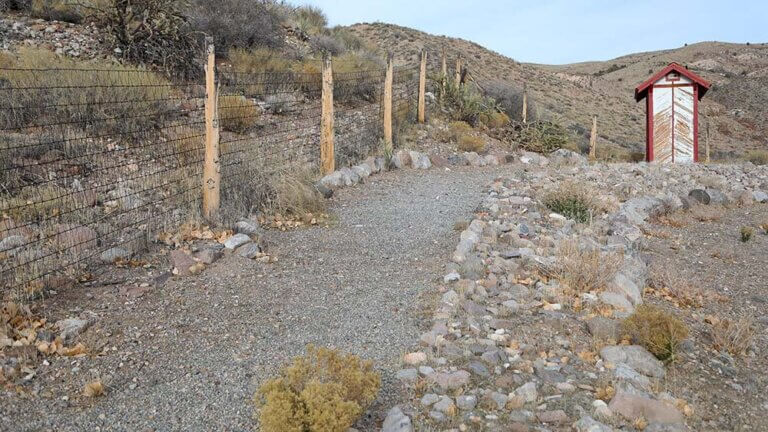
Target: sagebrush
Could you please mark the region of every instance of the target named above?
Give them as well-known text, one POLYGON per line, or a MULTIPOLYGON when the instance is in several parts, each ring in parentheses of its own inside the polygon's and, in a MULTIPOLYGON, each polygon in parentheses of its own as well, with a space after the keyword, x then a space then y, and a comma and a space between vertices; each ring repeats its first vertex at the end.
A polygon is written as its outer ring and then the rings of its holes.
POLYGON ((373 369, 373 364, 369 361, 363 361, 356 356, 329 349, 309 346, 305 356, 295 358, 292 364, 284 368, 278 377, 269 380, 262 385, 255 398, 261 428, 266 432, 306 432, 311 431, 334 432, 346 432, 374 400, 381 385, 380 377, 373 369))
POLYGON ((559 281, 561 285, 565 286, 574 294, 605 290, 614 278, 623 261, 623 256, 615 252, 603 252, 598 249, 580 247, 576 240, 562 241, 558 248, 557 262, 554 266, 547 269, 548 275, 559 281))
POLYGON ((597 214, 603 211, 601 204, 595 199, 595 191, 590 188, 574 183, 564 183, 553 190, 545 194, 542 200, 543 204, 550 210, 554 212, 581 223, 587 223, 597 214))
POLYGON ((673 315, 656 306, 648 304, 641 304, 632 315, 622 322, 622 332, 631 337, 634 342, 644 347, 660 360, 669 361, 674 360, 680 344, 687 338, 689 331, 686 325, 673 315))

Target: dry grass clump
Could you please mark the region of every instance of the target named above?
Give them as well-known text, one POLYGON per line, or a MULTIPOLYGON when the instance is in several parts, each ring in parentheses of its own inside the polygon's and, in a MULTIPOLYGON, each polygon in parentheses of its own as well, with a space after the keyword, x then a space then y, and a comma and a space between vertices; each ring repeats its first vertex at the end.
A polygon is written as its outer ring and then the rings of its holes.
POLYGON ((474 152, 478 153, 483 151, 485 148, 485 141, 482 137, 470 135, 462 135, 458 140, 458 150, 465 152, 474 152))
POLYGON ((615 276, 623 261, 623 255, 616 253, 604 253, 599 250, 580 248, 577 241, 569 240, 561 243, 558 249, 558 260, 556 266, 547 273, 576 294, 594 291, 600 291, 605 289, 615 276))
POLYGON ((219 111, 220 123, 223 130, 241 134, 244 134, 256 126, 260 115, 260 111, 253 101, 243 96, 237 95, 224 95, 219 97, 219 111))
POLYGON ((651 269, 647 292, 665 299, 673 303, 678 307, 686 307, 699 308, 703 306, 705 297, 704 291, 700 286, 695 284, 689 279, 672 269, 661 266, 655 266, 651 269))
POLYGON ((742 355, 746 353, 751 346, 756 331, 753 320, 749 318, 744 318, 737 320, 728 320, 730 319, 715 320, 710 329, 709 333, 713 343, 713 347, 720 351, 726 351, 733 355, 742 355))
POLYGON ((443 131, 440 135, 440 139, 445 142, 458 142, 459 138, 463 136, 472 132, 472 126, 467 123, 463 121, 454 121, 448 124, 447 130, 443 131))
POLYGON ((91 382, 86 383, 83 389, 83 395, 86 397, 93 398, 97 397, 102 396, 105 392, 104 386, 101 380, 96 380, 91 382))
POLYGON ((490 113, 484 113, 480 115, 479 119, 481 123, 492 129, 496 128, 500 128, 505 126, 509 124, 511 120, 507 114, 502 112, 492 112, 490 113))
POLYGON ((277 176, 273 182, 274 196, 267 205, 270 211, 291 215, 302 215, 308 213, 316 214, 325 211, 326 207, 326 203, 324 198, 314 185, 316 176, 315 173, 309 170, 295 170, 290 173, 283 173, 277 176))
POLYGON ((576 149, 575 145, 571 142, 571 136, 567 130, 563 126, 558 123, 546 121, 537 121, 526 125, 521 131, 518 139, 520 143, 521 148, 528 151, 546 154, 550 153, 561 148, 576 149))
POLYGON ((373 369, 372 361, 362 361, 356 356, 329 349, 309 346, 305 356, 295 358, 292 364, 284 368, 278 377, 267 381, 260 389, 254 399, 259 410, 260 427, 266 432, 304 432, 308 431, 345 432, 363 413, 376 397, 381 383, 379 375, 373 369))
POLYGON ((768 151, 762 150, 754 150, 747 153, 746 159, 756 165, 768 165, 768 151))
POLYGON ((596 195, 594 190, 579 184, 569 182, 561 185, 556 189, 544 195, 542 202, 548 208, 552 211, 581 223, 589 222, 593 216, 603 211, 602 205, 595 197, 596 195))
POLYGON ((622 331, 631 337, 633 341, 644 347, 659 359, 665 361, 673 361, 678 348, 688 335, 689 331, 686 325, 676 317, 653 305, 644 304, 637 307, 634 313, 622 323, 622 331))
POLYGON ((740 240, 745 243, 751 240, 754 234, 754 229, 751 227, 745 226, 740 229, 740 240))

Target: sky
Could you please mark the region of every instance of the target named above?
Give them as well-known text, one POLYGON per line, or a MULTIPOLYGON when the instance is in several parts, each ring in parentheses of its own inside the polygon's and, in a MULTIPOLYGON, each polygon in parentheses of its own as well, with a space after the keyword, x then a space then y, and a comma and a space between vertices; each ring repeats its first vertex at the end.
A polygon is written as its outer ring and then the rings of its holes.
POLYGON ((717 1, 709 0, 634 0, 506 0, 374 0, 297 0, 290 3, 315 5, 323 9, 332 25, 346 25, 363 22, 385 22, 413 28, 434 34, 458 37, 473 41, 518 61, 549 64, 561 64, 595 60, 607 60, 631 53, 680 47, 687 43, 710 41, 768 43, 768 0, 717 1))

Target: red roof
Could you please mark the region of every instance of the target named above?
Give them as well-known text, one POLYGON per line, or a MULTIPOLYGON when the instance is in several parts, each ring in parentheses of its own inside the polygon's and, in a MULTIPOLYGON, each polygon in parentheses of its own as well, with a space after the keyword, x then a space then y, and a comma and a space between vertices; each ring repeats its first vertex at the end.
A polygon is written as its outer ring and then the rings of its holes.
POLYGON ((638 102, 647 96, 648 90, 654 83, 671 72, 675 71, 689 79, 700 86, 698 93, 699 101, 709 89, 712 84, 677 63, 672 63, 638 86, 635 90, 635 97, 638 102))

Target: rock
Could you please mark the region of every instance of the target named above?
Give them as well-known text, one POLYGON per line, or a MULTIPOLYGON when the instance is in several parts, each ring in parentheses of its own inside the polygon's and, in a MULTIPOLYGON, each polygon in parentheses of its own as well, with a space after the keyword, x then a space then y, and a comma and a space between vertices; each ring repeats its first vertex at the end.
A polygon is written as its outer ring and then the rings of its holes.
POLYGON ((484 156, 483 160, 486 166, 499 166, 500 164, 499 158, 495 155, 491 154, 484 156))
POLYGON ((251 238, 245 234, 235 234, 225 241, 224 246, 228 249, 233 250, 247 243, 251 243, 251 238))
POLYGON ((240 256, 249 259, 254 259, 262 255, 262 250, 260 245, 256 243, 251 242, 245 244, 241 246, 236 249, 235 253, 240 256))
POLYGON ((416 169, 428 169, 432 166, 428 156, 424 154, 414 151, 410 151, 409 154, 411 161, 411 166, 416 169))
POLYGON ((620 334, 619 324, 618 321, 602 317, 595 317, 587 321, 587 327, 590 334, 597 339, 606 340, 615 342, 619 340, 620 334))
POLYGON ((760 203, 768 203, 768 193, 767 193, 763 191, 757 190, 752 192, 752 195, 755 202, 760 203))
POLYGON ((420 402, 422 406, 427 407, 428 407, 436 403, 440 398, 438 395, 431 393, 427 393, 421 398, 420 402))
POLYGON ((614 218, 616 220, 626 222, 632 225, 641 225, 651 216, 652 216, 663 207, 661 199, 645 196, 631 199, 622 204, 617 214, 614 218))
POLYGON ((66 253, 79 253, 98 247, 98 233, 91 228, 84 226, 78 226, 70 224, 61 224, 55 227, 55 233, 53 237, 53 241, 59 249, 66 253))
POLYGON ((614 375, 618 381, 627 381, 635 386, 645 390, 649 390, 651 385, 649 378, 637 372, 628 365, 624 363, 615 364, 614 375))
POLYGON ((118 260, 126 260, 131 258, 132 253, 125 249, 118 247, 113 247, 102 252, 100 256, 101 261, 105 263, 113 263, 118 260))
POLYGON ((194 256, 198 261, 208 265, 212 264, 220 259, 223 255, 220 250, 218 250, 211 248, 206 248, 196 253, 194 256))
POLYGON ((234 229, 235 233, 242 234, 249 236, 257 235, 261 232, 261 228, 258 222, 248 219, 244 219, 239 221, 234 225, 234 229))
POLYGON ((589 416, 584 416, 572 425, 576 432, 614 432, 613 428, 609 426, 599 422, 595 420, 589 416))
POLYGON ((413 427, 410 418, 404 414, 400 408, 396 406, 389 411, 383 423, 382 432, 413 432, 413 427))
POLYGON ((442 295, 442 302, 452 305, 457 304, 460 300, 460 296, 455 291, 451 290, 442 295))
POLYGON ((448 418, 447 417, 444 413, 437 411, 430 411, 429 414, 430 418, 439 423, 445 422, 448 418))
POLYGON ((525 403, 532 403, 536 401, 538 396, 536 384, 535 382, 529 382, 517 388, 514 393, 522 398, 525 403))
MULTIPOLYGON (((3 239, 0 243, 0 253, 5 252, 11 251, 15 249, 25 245, 27 241, 24 236, 18 235, 12 235, 3 239)), ((15 255, 15 253, 11 253, 11 255, 15 255)))
POLYGON ((632 280, 622 273, 617 273, 613 280, 609 285, 609 290, 612 292, 618 293, 623 295, 635 306, 642 304, 642 294, 641 290, 632 280))
POLYGON ((402 381, 409 382, 415 382, 418 378, 418 371, 414 368, 410 368, 406 369, 399 370, 396 374, 396 378, 402 381))
POLYGON ((505 408, 509 397, 505 394, 493 391, 487 394, 486 397, 487 403, 493 407, 500 410, 505 408))
POLYGON ((611 306, 616 309, 627 314, 634 312, 634 308, 632 304, 624 295, 612 292, 605 291, 600 293, 599 297, 602 302, 606 304, 611 306))
POLYGON ((689 197, 701 204, 707 205, 714 204, 727 204, 728 200, 726 196, 721 191, 713 189, 694 189, 689 192, 689 197))
POLYGON ((81 334, 90 326, 90 322, 84 319, 72 318, 69 318, 55 322, 55 327, 59 330, 61 339, 67 344, 71 342, 75 338, 81 334))
POLYGON ((617 366, 620 363, 624 363, 635 370, 648 376, 658 378, 663 378, 666 372, 663 364, 644 348, 638 345, 625 346, 621 345, 619 346, 606 346, 600 350, 600 356, 605 362, 609 362, 617 366))
POLYGON ((473 395, 461 395, 456 398, 456 404, 460 410, 468 411, 474 409, 477 404, 477 397, 473 395))
POLYGON ((441 396, 439 401, 432 406, 433 409, 448 415, 452 415, 455 411, 456 407, 453 401, 450 397, 445 396, 441 396))
POLYGON ((351 169, 362 178, 366 178, 370 176, 372 172, 371 168, 367 165, 365 164, 362 164, 354 166, 351 169))
POLYGON ((546 411, 540 412, 536 415, 540 422, 548 424, 566 424, 569 420, 567 414, 562 410, 554 410, 550 411, 546 411))
POLYGON ((475 152, 466 152, 462 154, 470 166, 477 167, 482 167, 487 165, 486 160, 475 152))
POLYGON ((402 169, 407 167, 412 164, 411 158, 409 152, 404 150, 399 150, 401 151, 396 152, 392 158, 391 162, 394 167, 398 169, 402 169))
POLYGON ((175 274, 182 276, 188 276, 193 274, 192 268, 197 264, 197 261, 184 250, 177 249, 170 251, 169 256, 171 262, 174 268, 176 269, 175 274))
POLYGON ((359 183, 362 179, 354 170, 345 167, 340 170, 342 176, 344 186, 351 186, 359 183))
POLYGON ((574 166, 579 166, 588 165, 588 161, 586 157, 573 151, 561 148, 552 152, 548 155, 550 161, 555 164, 574 166))
POLYGON ((677 409, 672 406, 662 402, 641 396, 628 393, 620 390, 616 394, 610 402, 609 407, 613 412, 620 414, 628 420, 632 421, 638 418, 645 418, 649 423, 680 424, 684 422, 683 416, 677 409))
POLYGON ((485 273, 485 266, 482 259, 475 255, 471 255, 466 257, 464 261, 460 265, 459 272, 463 278, 473 280, 479 279, 483 277, 485 273))
POLYGON ((438 386, 439 386, 444 390, 458 389, 470 383, 470 373, 464 370, 459 370, 455 372, 441 372, 434 374, 432 378, 438 386))
POLYGON ((411 365, 417 365, 423 363, 427 361, 427 357, 426 353, 420 352, 414 352, 404 355, 404 363, 411 365))
POLYGON ((418 366, 418 370, 419 374, 426 377, 431 375, 436 372, 435 371, 432 367, 424 365, 418 366))
POLYGON ((468 368, 472 373, 481 377, 485 378, 491 375, 488 369, 484 364, 480 362, 475 361, 469 363, 468 368))
POLYGON ((461 278, 460 274, 457 272, 451 272, 447 274, 446 274, 443 279, 444 283, 447 283, 457 281, 461 278))
POLYGON ((327 175, 320 179, 319 184, 320 184, 328 188, 333 189, 340 187, 344 184, 344 179, 342 173, 338 171, 334 171, 334 172, 327 175))

